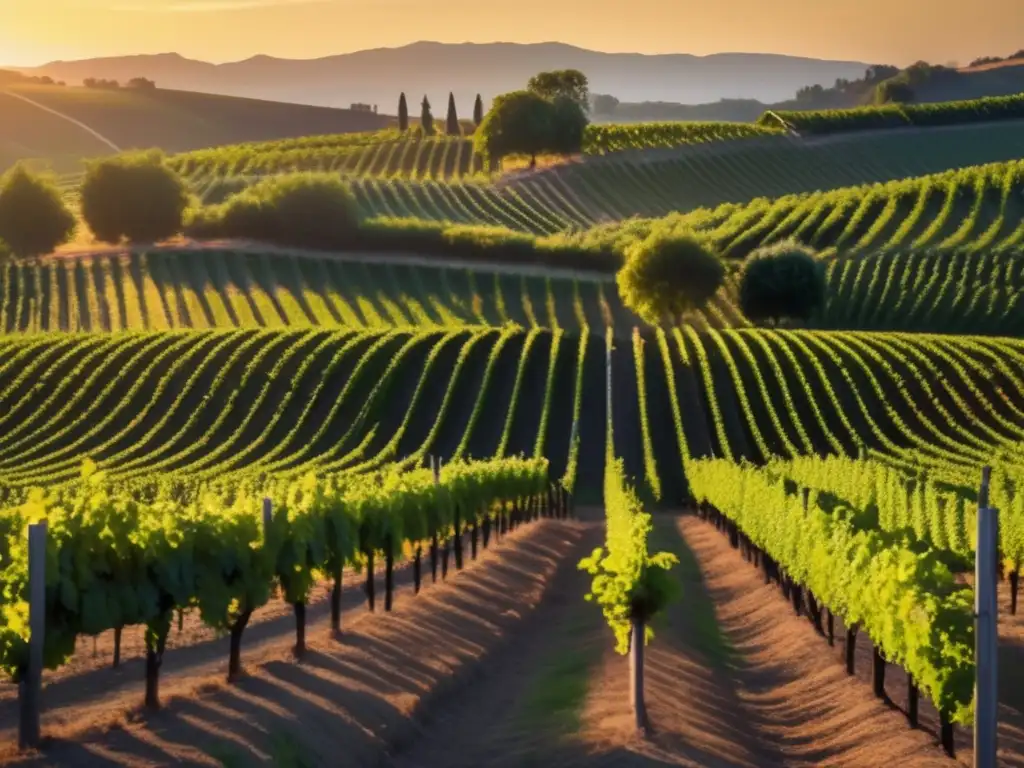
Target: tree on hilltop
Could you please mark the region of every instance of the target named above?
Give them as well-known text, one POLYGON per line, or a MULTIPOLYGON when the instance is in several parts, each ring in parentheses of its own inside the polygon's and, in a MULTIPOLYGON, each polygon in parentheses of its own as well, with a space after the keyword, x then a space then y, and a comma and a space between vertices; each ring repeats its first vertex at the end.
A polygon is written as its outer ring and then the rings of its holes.
POLYGON ((50 253, 58 246, 68 241, 74 232, 76 224, 74 216, 67 207, 56 185, 50 180, 32 173, 22 165, 17 165, 0 178, 0 239, 15 256, 33 257, 50 253))
POLYGON ((530 167, 535 167, 537 154, 544 153, 569 155, 580 151, 588 118, 578 102, 562 95, 549 99, 530 89, 500 95, 495 98, 491 108, 474 134, 474 146, 477 153, 494 163, 509 155, 526 155, 531 158, 530 167))
POLYGON ((537 155, 549 148, 552 141, 554 117, 552 103, 532 91, 517 91, 497 96, 491 108, 474 135, 475 150, 481 155, 496 161, 508 155, 521 154, 530 156, 534 162, 537 155))
POLYGON ((461 129, 458 118, 455 101, 453 93, 450 92, 449 96, 446 120, 446 133, 450 136, 457 136, 461 135, 461 129))
POLYGON ((405 94, 403 91, 400 96, 398 108, 398 116, 399 130, 403 132, 407 131, 409 126, 409 116, 407 103, 405 94))
POLYGON ((585 113, 589 112, 590 104, 589 83, 587 77, 580 70, 570 69, 542 72, 530 78, 527 89, 551 101, 564 97, 576 102, 585 113))
POLYGON ((425 135, 433 135, 435 131, 434 120, 431 109, 431 105, 427 96, 424 95, 421 105, 421 127, 425 135))
POLYGON ((480 125, 484 118, 484 111, 483 102, 480 94, 477 94, 476 99, 474 104, 473 121, 476 126, 480 125))

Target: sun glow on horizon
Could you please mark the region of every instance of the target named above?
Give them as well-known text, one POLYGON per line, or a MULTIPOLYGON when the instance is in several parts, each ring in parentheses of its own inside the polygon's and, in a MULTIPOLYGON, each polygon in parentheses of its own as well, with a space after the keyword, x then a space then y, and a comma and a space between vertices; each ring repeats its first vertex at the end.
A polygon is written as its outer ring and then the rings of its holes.
POLYGON ((213 62, 238 61, 260 53, 283 58, 311 58, 372 48, 401 46, 417 40, 541 42, 554 40, 601 51, 676 52, 702 55, 724 51, 767 52, 831 59, 906 65, 920 59, 937 63, 966 62, 981 55, 1008 55, 1021 48, 1019 30, 1024 28, 1024 3, 1019 0, 986 0, 952 6, 935 15, 933 0, 864 0, 854 5, 816 0, 781 0, 769 7, 757 0, 725 0, 686 9, 676 0, 523 0, 513 5, 482 6, 478 0, 448 0, 442 13, 437 6, 417 0, 0 0, 0 65, 33 66, 54 60, 169 52, 213 62), (683 16, 686 24, 665 22, 683 16), (752 23, 736 24, 739 17, 752 23))

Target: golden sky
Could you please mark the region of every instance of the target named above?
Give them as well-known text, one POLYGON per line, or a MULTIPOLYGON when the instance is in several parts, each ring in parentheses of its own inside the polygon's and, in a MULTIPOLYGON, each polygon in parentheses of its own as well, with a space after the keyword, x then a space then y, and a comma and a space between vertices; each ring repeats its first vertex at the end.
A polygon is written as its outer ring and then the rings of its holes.
POLYGON ((980 55, 1007 55, 1024 47, 1024 0, 725 0, 685 3, 680 0, 519 0, 509 3, 478 0, 115 0, 0 0, 0 64, 31 65, 55 59, 174 51, 191 58, 218 62, 242 59, 260 53, 283 57, 310 58, 368 48, 397 46, 418 40, 531 42, 557 40, 599 50, 706 54, 725 51, 770 52, 903 65, 922 59, 937 63, 965 63, 980 55))

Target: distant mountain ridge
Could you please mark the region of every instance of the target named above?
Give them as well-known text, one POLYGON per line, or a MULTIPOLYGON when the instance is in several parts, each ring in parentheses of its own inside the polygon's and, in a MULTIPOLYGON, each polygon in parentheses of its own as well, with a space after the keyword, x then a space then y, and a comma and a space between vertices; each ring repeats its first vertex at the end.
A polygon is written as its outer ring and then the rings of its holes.
POLYGON ((770 103, 790 99, 800 87, 817 84, 829 86, 839 78, 859 77, 869 64, 863 62, 822 60, 776 54, 723 53, 706 56, 678 54, 603 53, 560 43, 460 43, 419 42, 397 48, 379 48, 309 60, 280 59, 261 54, 239 62, 216 64, 188 59, 176 53, 51 62, 38 68, 10 68, 75 84, 89 77, 126 81, 136 76, 155 80, 159 87, 337 107, 357 102, 380 105, 380 111, 393 114, 399 93, 404 91, 414 104, 426 93, 437 112, 451 90, 467 115, 477 92, 488 100, 497 94, 522 87, 531 75, 546 69, 578 68, 588 75, 593 93, 613 93, 622 101, 668 101, 692 105, 727 99, 754 99, 770 103))

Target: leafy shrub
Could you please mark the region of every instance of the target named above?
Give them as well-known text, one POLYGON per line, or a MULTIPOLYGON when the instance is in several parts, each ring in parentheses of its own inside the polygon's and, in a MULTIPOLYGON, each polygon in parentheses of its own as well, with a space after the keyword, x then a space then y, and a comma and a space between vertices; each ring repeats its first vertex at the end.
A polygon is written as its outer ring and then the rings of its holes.
POLYGON ((640 317, 653 324, 659 324, 666 319, 677 319, 690 311, 703 308, 721 286, 725 278, 726 270, 719 258, 694 237, 656 230, 648 238, 628 248, 626 265, 616 275, 619 291, 624 303, 640 317))
POLYGON ((59 191, 52 181, 32 173, 21 165, 17 165, 0 178, 0 241, 4 242, 13 254, 25 257, 37 256, 52 252, 56 247, 68 241, 74 233, 76 225, 74 216, 65 204, 59 191))
POLYGON ((89 167, 81 189, 82 214, 93 233, 100 241, 118 243, 124 239, 137 243, 157 242, 181 233, 185 212, 189 203, 189 196, 184 182, 164 161, 163 155, 159 151, 140 154, 125 155, 93 162, 89 167))
POLYGON ((315 248, 331 248, 342 247, 352 240, 359 223, 357 204, 349 188, 338 176, 329 174, 291 174, 266 178, 220 204, 201 211, 188 226, 187 231, 192 236, 250 239, 279 244, 315 248))
POLYGON ((739 299, 741 309, 748 319, 756 323, 770 322, 775 323, 785 319, 808 321, 823 303, 826 287, 824 270, 813 250, 794 241, 788 241, 754 251, 745 262, 740 280, 739 299))

